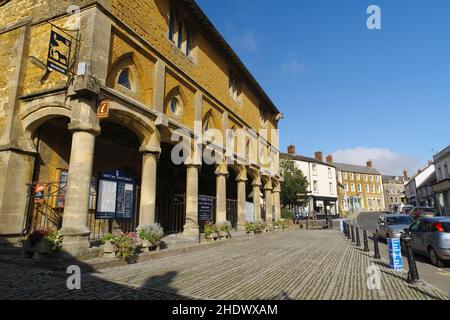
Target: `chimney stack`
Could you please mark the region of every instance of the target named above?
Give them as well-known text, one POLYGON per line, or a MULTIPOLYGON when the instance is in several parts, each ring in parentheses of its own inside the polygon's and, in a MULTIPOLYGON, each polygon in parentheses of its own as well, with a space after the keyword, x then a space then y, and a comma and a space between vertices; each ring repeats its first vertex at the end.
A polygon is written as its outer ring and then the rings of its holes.
POLYGON ((318 161, 323 162, 323 155, 322 151, 317 151, 319 152, 315 152, 315 159, 318 161))
POLYGON ((327 156, 326 159, 326 160, 328 164, 332 164, 333 162, 333 157, 331 154, 327 156))
POLYGON ((372 160, 368 160, 370 161, 367 161, 367 167, 372 168, 373 168, 373 164, 372 160))
POLYGON ((403 174, 404 178, 408 178, 408 171, 405 169, 403 172, 403 174))
POLYGON ((289 145, 287 149, 288 153, 288 154, 293 155, 297 154, 296 153, 296 149, 295 145, 291 144, 292 145, 289 145))

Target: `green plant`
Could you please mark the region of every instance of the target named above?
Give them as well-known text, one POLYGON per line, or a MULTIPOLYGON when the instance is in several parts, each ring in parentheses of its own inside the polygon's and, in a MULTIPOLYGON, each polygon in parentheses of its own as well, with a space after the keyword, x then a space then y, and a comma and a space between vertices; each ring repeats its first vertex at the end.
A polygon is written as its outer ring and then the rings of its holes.
POLYGON ((101 240, 104 245, 107 242, 113 242, 117 239, 117 235, 111 234, 112 233, 108 233, 104 234, 101 240))
POLYGON ((229 234, 231 233, 232 225, 230 221, 226 221, 218 225, 219 230, 225 232, 229 234))
POLYGON ((245 225, 245 229, 247 233, 254 232, 255 227, 253 222, 247 222, 245 225))
POLYGON ((204 227, 204 232, 206 237, 210 237, 215 231, 215 227, 213 223, 209 222, 207 222, 204 227))
POLYGON ((263 231, 267 228, 267 224, 263 221, 261 220, 254 222, 254 232, 257 233, 262 233, 262 231, 263 231))
POLYGON ((284 229, 288 229, 289 227, 289 221, 285 219, 284 219, 280 221, 281 228, 284 229))
POLYGON ((295 220, 295 214, 292 212, 286 209, 281 209, 281 218, 284 219, 289 219, 293 221, 295 220))
POLYGON ((39 243, 40 243, 42 239, 43 239, 47 236, 52 233, 52 230, 48 229, 43 229, 39 230, 36 230, 31 233, 28 237, 28 240, 31 246, 32 247, 33 247, 39 243))
POLYGON ((52 231, 43 238, 43 241, 46 241, 48 244, 48 255, 52 257, 57 252, 61 250, 62 246, 62 237, 59 231, 52 231))
POLYGON ((157 245, 161 242, 160 241, 164 234, 164 231, 162 227, 158 224, 152 224, 150 225, 143 225, 139 227, 138 227, 137 231, 139 235, 140 239, 150 241, 153 245, 157 245))
POLYGON ((140 247, 139 236, 135 233, 130 233, 128 234, 123 234, 115 239, 115 244, 117 249, 116 252, 116 257, 126 259, 127 262, 134 262, 139 255, 140 247))

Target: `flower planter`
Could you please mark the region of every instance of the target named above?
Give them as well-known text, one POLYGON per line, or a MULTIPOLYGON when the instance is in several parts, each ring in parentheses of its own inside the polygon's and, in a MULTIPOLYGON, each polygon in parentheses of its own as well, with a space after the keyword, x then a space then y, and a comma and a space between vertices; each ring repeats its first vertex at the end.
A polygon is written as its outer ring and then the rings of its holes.
POLYGON ((228 232, 223 231, 219 231, 218 235, 220 239, 222 239, 226 238, 228 234, 226 233, 228 232))
POLYGON ((160 244, 158 243, 159 244, 154 244, 150 243, 149 248, 148 246, 150 252, 159 251, 160 249, 160 244))
POLYGON ((205 239, 208 241, 213 241, 214 240, 212 234, 205 234, 205 239))
POLYGON ((115 258, 115 247, 114 243, 110 241, 106 241, 103 248, 104 256, 104 257, 111 258, 115 258))
POLYGON ((150 241, 148 240, 142 240, 141 243, 141 247, 144 249, 146 249, 150 247, 151 245, 150 241))
POLYGON ((127 264, 136 264, 138 261, 138 256, 128 256, 123 260, 125 260, 127 264))
POLYGON ((215 241, 217 241, 219 239, 219 235, 216 233, 212 233, 214 234, 211 234, 212 239, 215 241))

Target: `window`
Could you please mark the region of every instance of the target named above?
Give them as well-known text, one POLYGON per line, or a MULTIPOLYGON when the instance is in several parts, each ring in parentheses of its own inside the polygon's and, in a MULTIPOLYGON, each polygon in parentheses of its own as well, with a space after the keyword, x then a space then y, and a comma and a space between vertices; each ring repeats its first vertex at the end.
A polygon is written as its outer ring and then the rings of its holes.
POLYGON ((342 182, 342 174, 339 170, 338 174, 338 178, 339 182, 342 182))
POLYGON ((373 181, 374 180, 372 175, 369 176, 370 181, 373 181))
POLYGON ((380 187, 378 184, 376 187, 377 193, 380 193, 380 187))
POLYGON ((332 184, 330 181, 329 186, 329 194, 332 195, 334 194, 333 182, 332 184))
POLYGON ((450 174, 448 170, 448 165, 446 164, 444 164, 444 174, 445 178, 449 177, 449 173, 450 174))
POLYGON ((360 174, 357 174, 356 176, 356 180, 358 180, 359 181, 361 177, 360 174))
POLYGON ((313 183, 313 190, 314 192, 318 192, 318 181, 314 180, 313 183))
POLYGON ((354 174, 352 173, 350 173, 349 178, 350 176, 350 180, 354 180, 354 174))
POLYGON ((375 193, 375 186, 373 185, 372 184, 371 189, 372 193, 375 193))
POLYGON ((313 175, 317 176, 317 165, 313 164, 312 167, 312 169, 313 175))
POLYGON ((365 192, 368 193, 370 192, 369 187, 370 186, 366 184, 365 187, 365 192))
POLYGON ((362 189, 361 184, 358 183, 357 186, 357 190, 358 192, 362 192, 362 189))
POLYGON ((364 175, 364 181, 368 181, 368 176, 366 175, 364 175))
POLYGON ((355 192, 355 185, 353 182, 351 185, 351 191, 354 192, 355 192))
POLYGON ((175 10, 171 10, 169 21, 169 32, 168 36, 169 40, 173 42, 182 52, 188 56, 190 55, 192 46, 192 36, 190 31, 187 25, 184 20, 180 18, 179 14, 175 10))
POLYGON ((241 97, 240 82, 236 74, 232 71, 230 71, 229 74, 229 94, 232 99, 236 102, 240 104, 241 104, 241 97))
POLYGON ((379 180, 379 176, 375 176, 375 179, 378 183, 379 180))
POLYGON ((328 178, 331 179, 332 179, 332 169, 330 168, 328 168, 328 178))
POLYGON ((347 191, 349 191, 348 183, 344 183, 344 187, 345 191, 349 192, 347 191))
POLYGON ((118 84, 130 90, 132 89, 130 78, 130 72, 129 68, 125 68, 120 74, 118 80, 118 84))
POLYGON ((368 206, 371 207, 373 206, 372 199, 368 199, 368 206))
POLYGON ((344 172, 343 175, 344 179, 348 179, 346 178, 348 177, 346 172, 344 172))

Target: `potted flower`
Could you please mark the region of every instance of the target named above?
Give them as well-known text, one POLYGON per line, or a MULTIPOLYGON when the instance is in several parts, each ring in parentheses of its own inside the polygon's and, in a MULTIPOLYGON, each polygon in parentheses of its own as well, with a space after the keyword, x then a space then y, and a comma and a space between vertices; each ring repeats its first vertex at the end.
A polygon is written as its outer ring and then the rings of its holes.
POLYGON ((59 231, 55 231, 50 229, 43 229, 41 230, 37 230, 30 234, 28 238, 23 242, 23 249, 26 254, 32 254, 34 258, 39 258, 41 254, 52 258, 62 247, 62 237, 59 231))
POLYGON ((280 221, 281 227, 283 230, 287 229, 289 228, 289 224, 288 220, 284 219, 280 221))
POLYGON ((257 234, 261 234, 266 228, 266 224, 261 220, 259 220, 254 223, 254 233, 257 234))
POLYGON ((231 235, 231 229, 232 227, 231 222, 227 221, 224 222, 218 225, 218 232, 219 238, 229 238, 231 235))
POLYGON ((140 241, 139 236, 135 233, 129 233, 127 234, 123 234, 118 237, 115 241, 116 249, 116 257, 123 259, 129 264, 135 263, 137 262, 140 250, 140 241))
POLYGON ((209 241, 213 240, 213 235, 215 230, 214 226, 211 222, 207 222, 204 227, 205 239, 209 241))
POLYGON ((161 240, 164 234, 163 228, 158 224, 152 224, 150 225, 144 225, 139 227, 138 230, 139 236, 142 241, 142 247, 145 248, 149 248, 150 251, 154 251, 158 250, 160 246, 161 240))
POLYGON ((254 223, 252 222, 247 222, 245 225, 245 229, 247 234, 252 235, 254 235, 255 234, 254 229, 254 223))
POLYGON ((279 220, 275 222, 274 225, 274 230, 280 230, 282 227, 282 222, 279 220))
POLYGON ((115 253, 116 249, 115 243, 117 239, 117 236, 110 233, 107 233, 103 235, 102 239, 104 255, 105 257, 109 257, 111 258, 115 257, 115 253))

